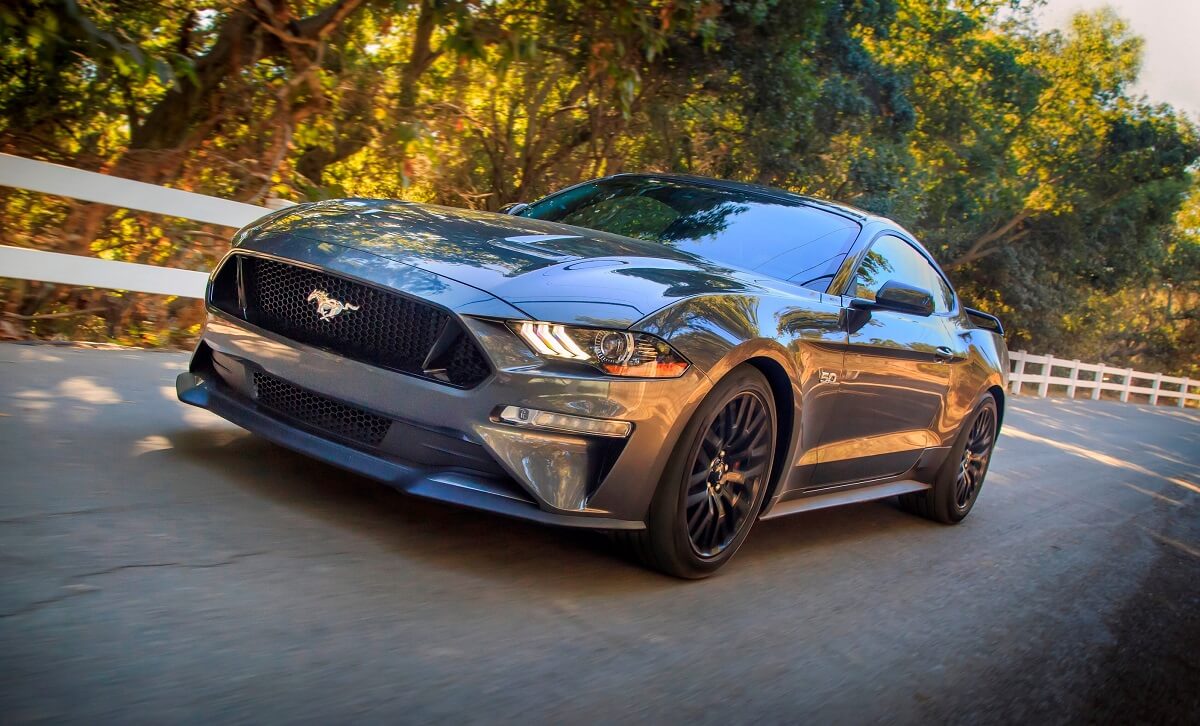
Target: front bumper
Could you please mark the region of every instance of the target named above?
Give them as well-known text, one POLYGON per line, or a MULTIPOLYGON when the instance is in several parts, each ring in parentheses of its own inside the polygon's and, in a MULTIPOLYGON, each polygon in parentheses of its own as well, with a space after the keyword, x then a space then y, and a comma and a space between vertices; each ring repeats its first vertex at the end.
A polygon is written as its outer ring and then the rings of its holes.
MULTIPOLYGON (((358 362, 292 341, 212 310, 208 326, 188 372, 178 376, 177 391, 181 401, 207 409, 278 444, 417 496, 547 524, 598 529, 642 529, 656 484, 687 415, 708 389, 707 378, 694 369, 674 380, 617 380, 574 376, 519 366, 507 367, 504 353, 488 348, 497 368, 489 379, 474 389, 462 390, 358 362), (257 401, 252 380, 256 370, 328 399, 387 417, 393 424, 378 447, 365 447, 280 415, 257 401), (629 421, 634 429, 627 439, 617 440, 524 428, 496 421, 493 413, 503 406, 521 406, 566 414, 629 421)), ((478 339, 486 338, 486 331, 474 331, 478 339)))

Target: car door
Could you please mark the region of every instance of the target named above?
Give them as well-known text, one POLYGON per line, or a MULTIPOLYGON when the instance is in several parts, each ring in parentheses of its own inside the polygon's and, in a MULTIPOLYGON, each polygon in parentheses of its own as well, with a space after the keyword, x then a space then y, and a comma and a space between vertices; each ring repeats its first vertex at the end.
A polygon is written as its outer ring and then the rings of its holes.
POLYGON ((876 238, 862 259, 843 301, 843 319, 847 332, 843 369, 830 419, 825 425, 811 485, 826 486, 902 474, 916 464, 925 448, 939 445, 934 429, 946 404, 953 366, 964 358, 957 352, 947 318, 954 308, 953 292, 929 259, 913 244, 892 233, 876 238), (933 296, 931 315, 877 306, 876 295, 889 282, 927 291, 933 296))

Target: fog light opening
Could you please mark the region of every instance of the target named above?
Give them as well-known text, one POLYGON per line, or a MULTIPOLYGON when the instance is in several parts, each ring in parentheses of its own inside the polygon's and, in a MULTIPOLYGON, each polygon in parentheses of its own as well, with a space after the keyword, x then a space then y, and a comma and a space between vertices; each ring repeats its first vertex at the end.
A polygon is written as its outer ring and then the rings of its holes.
POLYGON ((498 412, 497 417, 500 421, 517 426, 575 433, 587 435, 626 438, 631 433, 632 424, 628 422, 570 415, 517 406, 505 406, 498 412))

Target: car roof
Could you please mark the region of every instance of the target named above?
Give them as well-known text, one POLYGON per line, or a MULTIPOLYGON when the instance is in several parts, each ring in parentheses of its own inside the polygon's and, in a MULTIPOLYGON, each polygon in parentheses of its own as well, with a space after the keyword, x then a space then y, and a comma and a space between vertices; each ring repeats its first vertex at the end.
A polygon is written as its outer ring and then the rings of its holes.
POLYGON ((608 176, 603 179, 628 178, 647 178, 681 182, 777 198, 782 200, 799 202, 822 208, 855 218, 863 222, 876 221, 898 226, 891 220, 849 205, 820 199, 764 185, 692 175, 675 173, 627 172, 608 176))

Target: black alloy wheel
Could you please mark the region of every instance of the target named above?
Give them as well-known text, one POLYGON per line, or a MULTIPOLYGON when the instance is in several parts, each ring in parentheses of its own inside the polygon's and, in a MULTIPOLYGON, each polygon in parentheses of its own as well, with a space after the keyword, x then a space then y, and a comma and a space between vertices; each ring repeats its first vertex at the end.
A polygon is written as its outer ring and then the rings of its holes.
POLYGON ((774 433, 772 417, 766 403, 757 391, 743 391, 727 402, 708 427, 695 452, 688 480, 685 507, 687 534, 694 552, 702 558, 712 558, 722 553, 731 543, 751 516, 751 511, 757 501, 758 490, 765 485, 764 476, 768 469, 774 433))
POLYGON ((955 485, 954 503, 959 510, 966 509, 973 501, 985 473, 995 439, 995 416, 991 409, 985 408, 979 411, 971 428, 961 455, 955 485))
POLYGON ((971 415, 966 417, 955 442, 930 482, 930 490, 901 495, 898 500, 903 508, 915 514, 946 524, 957 524, 965 518, 974 506, 984 482, 997 436, 999 421, 997 402, 991 395, 985 395, 976 406, 971 415))
POLYGON ((778 420, 772 390, 764 375, 754 366, 744 364, 726 374, 698 405, 678 439, 656 489, 648 513, 646 530, 616 532, 613 537, 647 566, 681 578, 696 579, 712 575, 735 555, 755 522, 766 497, 773 468, 778 420))

